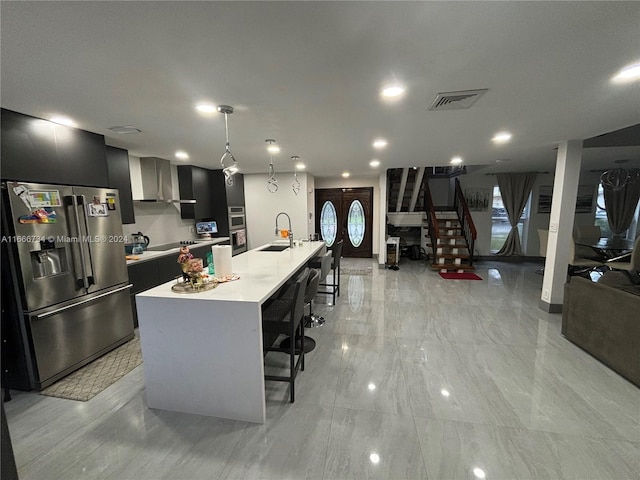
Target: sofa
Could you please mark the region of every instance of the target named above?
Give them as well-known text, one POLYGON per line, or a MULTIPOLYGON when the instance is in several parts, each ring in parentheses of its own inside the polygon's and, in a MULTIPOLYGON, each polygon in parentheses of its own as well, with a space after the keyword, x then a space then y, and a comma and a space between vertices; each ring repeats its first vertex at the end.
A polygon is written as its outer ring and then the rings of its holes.
POLYGON ((587 352, 619 374, 640 387, 640 285, 634 285, 626 272, 613 271, 605 273, 597 284, 583 277, 572 277, 565 286, 562 319, 562 333, 567 339, 587 352))

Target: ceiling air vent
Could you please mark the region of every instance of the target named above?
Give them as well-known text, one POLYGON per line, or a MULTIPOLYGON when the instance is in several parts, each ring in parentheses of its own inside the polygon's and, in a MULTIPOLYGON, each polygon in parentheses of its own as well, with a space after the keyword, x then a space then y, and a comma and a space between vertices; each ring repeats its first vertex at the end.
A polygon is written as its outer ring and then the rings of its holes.
POLYGON ((126 125, 122 126, 116 126, 108 127, 108 129, 120 134, 134 134, 141 133, 141 130, 134 126, 129 125, 126 125))
POLYGON ((471 107, 488 89, 480 89, 476 90, 470 90, 451 92, 446 92, 438 93, 432 103, 428 108, 428 110, 444 110, 467 109, 471 107))

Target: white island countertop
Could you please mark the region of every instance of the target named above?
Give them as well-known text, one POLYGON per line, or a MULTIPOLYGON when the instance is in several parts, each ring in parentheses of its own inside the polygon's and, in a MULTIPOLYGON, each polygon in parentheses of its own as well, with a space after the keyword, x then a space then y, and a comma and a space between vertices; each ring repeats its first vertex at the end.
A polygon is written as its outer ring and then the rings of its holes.
POLYGON ((261 304, 278 290, 285 282, 289 278, 312 258, 316 256, 321 248, 326 244, 322 241, 310 242, 303 241, 302 245, 293 247, 280 252, 264 251, 259 250, 269 245, 265 245, 236 256, 232 258, 232 273, 239 275, 239 280, 219 284, 217 288, 199 293, 185 294, 173 292, 170 287, 176 282, 172 281, 138 294, 138 296, 184 299, 188 297, 200 300, 250 302, 261 304))
POLYGON ((168 282, 136 295, 136 300, 143 359, 147 407, 188 413, 264 423, 266 418, 262 326, 262 304, 324 248, 325 242, 304 242, 300 245, 279 252, 259 251, 263 246, 232 258, 232 272, 240 276, 238 280, 222 283, 212 290, 189 294, 174 293, 170 287, 176 282, 168 282))

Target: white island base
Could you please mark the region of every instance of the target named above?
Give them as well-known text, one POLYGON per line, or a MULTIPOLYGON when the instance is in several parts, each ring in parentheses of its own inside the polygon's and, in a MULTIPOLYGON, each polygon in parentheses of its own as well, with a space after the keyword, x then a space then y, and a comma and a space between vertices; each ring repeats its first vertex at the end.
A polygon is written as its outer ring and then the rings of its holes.
POLYGON ((266 300, 323 248, 325 242, 304 242, 302 246, 280 252, 262 252, 256 249, 233 258, 233 272, 240 275, 240 280, 221 284, 216 289, 194 294, 179 294, 171 291, 172 281, 136 295, 136 300, 143 359, 147 406, 154 408, 261 423, 266 419, 261 307, 266 300))

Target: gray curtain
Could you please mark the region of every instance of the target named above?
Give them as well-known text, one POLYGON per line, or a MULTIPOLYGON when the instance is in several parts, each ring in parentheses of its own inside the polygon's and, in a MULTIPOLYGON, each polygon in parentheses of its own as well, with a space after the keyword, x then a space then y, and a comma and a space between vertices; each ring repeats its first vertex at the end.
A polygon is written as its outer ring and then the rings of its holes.
POLYGON ((496 175, 503 203, 505 207, 509 220, 511 226, 511 230, 508 235, 503 246, 496 254, 502 256, 523 255, 517 225, 532 189, 537 173, 505 173, 496 175))
POLYGON ((624 233, 629 227, 633 219, 636 207, 640 198, 640 170, 636 169, 631 170, 617 169, 605 173, 602 177, 602 182, 604 193, 604 199, 608 222, 611 230, 616 235, 624 233))

